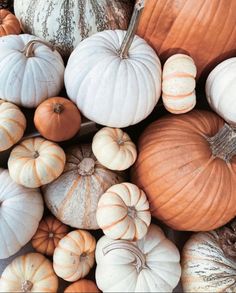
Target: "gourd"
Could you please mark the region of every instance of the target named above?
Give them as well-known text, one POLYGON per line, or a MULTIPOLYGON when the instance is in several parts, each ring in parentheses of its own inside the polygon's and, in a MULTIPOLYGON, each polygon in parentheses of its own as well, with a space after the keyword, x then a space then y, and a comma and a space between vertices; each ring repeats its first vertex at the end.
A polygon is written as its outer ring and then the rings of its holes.
POLYGON ((66 164, 63 174, 55 181, 43 187, 44 199, 50 211, 62 222, 73 227, 84 229, 99 229, 96 219, 96 213, 98 201, 100 197, 107 189, 113 185, 123 181, 123 175, 107 169, 98 162, 92 152, 91 145, 81 144, 76 146, 73 146, 66 151, 66 164))
POLYGON ((10 156, 8 162, 9 173, 12 179, 17 183, 22 185, 26 187, 33 188, 39 187, 53 181, 60 176, 64 169, 65 163, 66 158, 63 149, 56 144, 39 137, 37 138, 30 138, 23 141, 18 145, 11 151, 10 156))
POLYGON ((75 134, 79 131, 81 123, 81 118, 80 113, 77 107, 69 100, 62 97, 54 97, 46 100, 40 104, 37 108, 35 112, 34 119, 34 123, 36 128, 43 137, 50 140, 58 142, 63 141, 70 139, 75 136, 75 134))
MULTIPOLYGON (((21 30, 19 21, 18 20, 10 11, 3 9, 0 8, 0 37, 11 34, 20 34, 21 30)), ((1 8, 1 3, 0 6, 1 8)))
POLYGON ((0 259, 4 259, 9 257, 19 251, 32 237, 38 228, 39 222, 43 214, 44 207, 43 206, 43 201, 39 190, 35 189, 28 189, 19 185, 12 181, 7 170, 0 169, 0 237, 1 240, 0 245, 0 259))
POLYGON ((69 232, 69 228, 54 217, 53 216, 49 216, 43 219, 42 219, 36 232, 31 241, 33 247, 37 252, 51 256, 52 256, 57 245, 61 238, 62 239, 69 232))
POLYGON ((101 197, 98 203, 97 213, 96 215, 98 224, 103 231, 105 235, 113 239, 121 239, 135 241, 144 237, 146 234, 151 221, 151 215, 149 209, 149 204, 147 200, 146 196, 143 191, 133 184, 129 183, 123 183, 114 185, 107 190, 101 197))
POLYGON ((120 0, 116 1, 110 0, 96 0, 76 1, 72 0, 66 1, 62 1, 50 0, 45 3, 40 1, 28 0, 14 0, 14 7, 15 13, 20 22, 24 32, 35 35, 55 44, 58 50, 65 56, 69 56, 72 51, 78 43, 82 40, 99 31, 102 31, 106 29, 126 29, 127 27, 133 6, 132 1, 128 1, 120 0))
POLYGON ((202 233, 194 234, 187 242, 184 247, 182 255, 182 283, 184 292, 235 292, 236 288, 235 279, 236 266, 235 262, 236 256, 235 244, 236 240, 236 227, 235 221, 218 230, 202 233))
POLYGON ((53 259, 53 268, 57 275, 67 281, 71 282, 76 281, 86 276, 94 265, 95 255, 96 240, 89 232, 81 230, 75 230, 66 235, 65 237, 60 240, 54 252, 53 259))
POLYGON ((196 99, 195 88, 196 84, 195 79, 197 71, 196 67, 193 60, 190 56, 183 54, 176 54, 167 59, 164 65, 163 71, 162 94, 163 103, 166 109, 170 112, 175 114, 179 114, 188 112, 193 109, 196 104, 196 99))
POLYGON ((236 125, 236 113, 235 109, 236 87, 236 57, 225 60, 219 64, 212 70, 207 79, 206 84, 206 93, 207 99, 210 105, 214 111, 218 113, 221 117, 229 123, 234 126, 236 125))
POLYGON ((93 281, 85 279, 82 279, 72 284, 65 289, 64 293, 72 293, 76 292, 78 293, 82 292, 87 293, 95 293, 100 292, 96 285, 93 281))
POLYGON ((26 126, 26 119, 24 115, 19 108, 15 105, 11 103, 0 100, 0 152, 4 151, 4 150, 8 149, 19 141, 23 136, 26 126))
POLYGON ((93 139, 92 144, 92 149, 94 154, 100 163, 109 169, 114 170, 124 170, 129 168, 135 161, 137 157, 137 152, 135 144, 131 140, 128 134, 122 131, 121 129, 115 128, 104 127, 96 133, 93 139))
POLYGON ((31 108, 35 107, 49 97, 55 96, 59 93, 63 86, 64 72, 64 64, 62 59, 58 52, 49 44, 33 36, 25 34, 19 35, 9 35, 0 38, 0 96, 2 99, 24 107, 31 108))
POLYGON ((51 262, 42 255, 38 253, 29 253, 25 255, 19 256, 12 261, 4 270, 0 279, 0 292, 56 292, 58 287, 58 279, 53 270, 51 262))
POLYGON ((72 53, 68 61, 65 72, 65 85, 67 93, 70 99, 75 102, 84 116, 97 123, 106 126, 120 128, 135 124, 146 118, 153 110, 159 99, 161 91, 161 65, 158 57, 154 51, 144 40, 134 35, 143 5, 142 1, 139 0, 135 7, 128 31, 116 30, 115 31, 109 30, 98 33, 81 42, 72 53))
POLYGON ((99 288, 104 292, 171 292, 175 288, 179 281, 181 273, 181 268, 179 263, 180 257, 179 252, 175 245, 168 239, 165 236, 162 230, 157 226, 152 224, 146 236, 142 239, 136 242, 132 242, 121 240, 113 240, 105 236, 104 236, 98 241, 96 249, 96 260, 97 264, 96 271, 96 282, 99 288))
POLYGON ((212 112, 204 111, 193 111, 187 114, 166 116, 150 124, 142 134, 138 143, 139 155, 132 171, 132 182, 138 185, 146 194, 150 204, 152 215, 163 221, 169 226, 177 230, 205 231, 214 229, 223 225, 236 216, 236 195, 234 191, 234 186, 236 186, 235 135, 234 129, 228 125, 218 116, 212 112))
POLYGON ((137 34, 143 38, 153 47, 160 57, 162 62, 166 61, 171 55, 178 53, 184 53, 190 55, 195 61, 198 71, 197 76, 204 78, 215 65, 228 58, 235 56, 236 52, 235 44, 236 36, 236 20, 234 11, 236 11, 236 4, 235 0, 223 1, 225 0, 146 0, 146 4, 138 27, 137 34))

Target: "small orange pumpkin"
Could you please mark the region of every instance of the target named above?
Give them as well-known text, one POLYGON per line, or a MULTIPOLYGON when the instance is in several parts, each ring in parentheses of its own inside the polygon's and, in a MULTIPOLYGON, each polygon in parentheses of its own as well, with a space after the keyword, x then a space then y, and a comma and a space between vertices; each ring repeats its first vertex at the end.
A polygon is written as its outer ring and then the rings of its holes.
POLYGON ((0 37, 12 34, 18 35, 21 31, 20 24, 18 20, 15 15, 14 15, 9 11, 4 9, 0 9, 0 37))
POLYGON ((74 293, 74 292, 78 293, 82 292, 93 293, 101 292, 100 291, 94 282, 90 280, 84 279, 78 280, 80 281, 75 282, 69 286, 65 289, 64 293, 74 293))

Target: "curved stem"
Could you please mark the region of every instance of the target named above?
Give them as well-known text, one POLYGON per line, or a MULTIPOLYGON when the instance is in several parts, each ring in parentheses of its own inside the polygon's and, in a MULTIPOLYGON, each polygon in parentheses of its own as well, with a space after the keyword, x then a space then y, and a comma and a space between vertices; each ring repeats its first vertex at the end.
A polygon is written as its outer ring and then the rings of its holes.
POLYGON ((30 57, 34 57, 34 45, 38 43, 42 44, 46 46, 52 50, 52 51, 54 50, 54 46, 51 44, 45 41, 39 40, 32 40, 30 41, 29 41, 21 52, 28 58, 30 57))

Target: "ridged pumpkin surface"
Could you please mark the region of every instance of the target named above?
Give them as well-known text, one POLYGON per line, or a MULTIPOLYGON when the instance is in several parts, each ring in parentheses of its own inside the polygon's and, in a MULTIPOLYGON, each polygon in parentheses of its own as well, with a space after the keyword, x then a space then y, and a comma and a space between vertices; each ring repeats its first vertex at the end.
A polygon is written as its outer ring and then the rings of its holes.
POLYGON ((81 292, 90 293, 100 292, 96 285, 93 281, 85 279, 82 279, 72 284, 66 288, 64 292, 67 293, 73 293, 77 292, 77 293, 81 292))

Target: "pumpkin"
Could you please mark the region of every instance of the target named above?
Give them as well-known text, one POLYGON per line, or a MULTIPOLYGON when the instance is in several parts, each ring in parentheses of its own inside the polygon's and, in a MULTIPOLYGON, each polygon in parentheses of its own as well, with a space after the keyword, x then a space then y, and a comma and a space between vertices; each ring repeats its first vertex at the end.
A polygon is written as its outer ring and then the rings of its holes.
POLYGON ((206 95, 209 103, 213 110, 216 112, 229 123, 235 126, 236 124, 236 113, 234 103, 236 96, 236 57, 225 60, 221 63, 215 67, 208 77, 206 83, 206 95))
POLYGON ((63 238, 69 232, 69 228, 65 225, 52 216, 49 216, 43 219, 42 219, 36 232, 32 239, 32 245, 34 249, 38 252, 51 256, 53 255, 55 248, 62 237, 63 238))
POLYGON ((163 103, 165 107, 168 111, 172 113, 177 114, 185 113, 193 109, 196 104, 196 99, 195 88, 196 84, 195 80, 196 74, 196 67, 192 58, 187 55, 183 54, 176 54, 167 59, 164 65, 163 72, 162 95, 163 103))
POLYGON ((157 226, 152 224, 146 236, 142 239, 135 242, 131 242, 123 240, 113 240, 105 236, 98 241, 96 249, 96 260, 97 264, 96 271, 96 282, 99 288, 104 292, 172 292, 173 288, 175 288, 179 281, 181 273, 181 268, 179 262, 180 259, 179 252, 175 245, 168 239, 166 237, 161 229, 157 226))
POLYGON ((58 142, 68 140, 75 136, 75 134, 79 131, 81 123, 81 118, 80 113, 77 107, 69 100, 62 97, 54 97, 46 100, 40 104, 37 108, 35 112, 34 118, 34 122, 35 126, 41 135, 47 139, 58 142))
POLYGON ((21 31, 20 24, 17 18, 9 11, 4 9, 0 9, 0 37, 11 34, 20 34, 21 31))
POLYGON ((114 185, 107 190, 101 197, 98 203, 97 213, 96 215, 98 224, 103 231, 105 235, 113 239, 121 239, 134 241, 143 238, 146 234, 151 221, 151 215, 149 209, 149 204, 147 200, 146 196, 143 191, 133 184, 129 183, 123 183, 114 185))
POLYGON ((60 240, 54 252, 53 259, 53 264, 54 270, 58 276, 69 282, 77 281, 77 280, 86 276, 94 265, 95 255, 96 240, 89 232, 81 230, 75 230, 66 235, 65 237, 60 240))
POLYGON ((235 247, 236 237, 236 226, 234 222, 218 230, 202 233, 194 234, 187 242, 184 247, 182 255, 182 283, 184 292, 235 292, 236 288, 235 282, 236 262, 235 264, 236 256, 236 251, 235 247))
POLYGON ((159 218, 169 226, 177 230, 203 231, 208 230, 212 230, 225 224, 236 215, 236 195, 234 189, 236 185, 235 135, 234 130, 215 114, 207 111, 193 111, 187 114, 172 115, 159 119, 148 126, 141 136, 139 142, 139 156, 132 171, 132 181, 144 190, 148 198, 153 216, 159 218))
POLYGON ((8 149, 19 141, 23 136, 26 126, 26 119, 24 115, 19 108, 15 105, 11 103, 0 100, 0 152, 5 150, 8 149))
POLYGON ((171 55, 178 53, 184 53, 190 55, 195 61, 198 71, 198 77, 202 76, 218 63, 229 57, 233 57, 236 52, 235 44, 236 36, 236 20, 234 11, 236 11, 236 0, 230 0, 226 1, 222 0, 146 0, 146 4, 138 27, 137 34, 146 40, 156 51, 159 55, 162 61, 166 61, 171 55))
POLYGON ((93 281, 85 279, 82 279, 72 284, 65 289, 64 293, 72 293, 76 292, 78 293, 82 292, 87 293, 95 293, 100 292, 96 285, 93 281))
POLYGON ((0 279, 0 292, 56 292, 58 287, 58 279, 53 270, 51 262, 42 255, 38 253, 28 253, 28 254, 20 256, 14 259, 4 270, 0 279))
POLYGON ((5 259, 19 251, 32 237, 38 228, 39 222, 43 214, 44 207, 43 206, 43 201, 39 190, 35 189, 28 189, 17 184, 11 179, 7 170, 0 169, 0 240, 0 259, 5 259))
POLYGON ((114 170, 124 170, 129 168, 135 161, 137 157, 137 152, 135 144, 131 140, 128 134, 122 131, 121 129, 115 128, 104 127, 96 133, 93 139, 92 144, 92 149, 94 154, 100 163, 109 169, 114 170))
POLYGON ((63 87, 64 69, 64 64, 62 59, 58 52, 53 49, 51 45, 36 38, 37 37, 24 34, 19 35, 11 35, 0 37, 0 97, 4 100, 29 108, 35 107, 47 98, 58 94, 63 87))
POLYGON ((13 180, 18 183, 26 187, 34 188, 39 187, 52 181, 59 177, 63 171, 65 163, 65 153, 61 147, 54 143, 38 137, 39 138, 30 138, 23 141, 18 145, 11 151, 10 156, 8 162, 9 173, 13 180))
POLYGON ((116 173, 113 171, 107 169, 98 162, 92 152, 91 145, 82 144, 69 148, 66 152, 66 164, 63 174, 55 181, 43 187, 44 199, 50 211, 62 222, 73 227, 84 229, 98 229, 99 227, 96 220, 96 213, 98 201, 101 195, 110 187, 115 184, 122 182, 123 180, 122 174, 116 173))
POLYGON ((135 31, 142 7, 137 2, 134 12, 128 31, 117 30, 113 31, 109 30, 98 33, 81 42, 72 53, 68 61, 65 72, 65 85, 69 98, 77 104, 84 116, 97 123, 107 126, 120 128, 135 124, 146 118, 151 113, 158 101, 161 91, 161 65, 158 57, 152 48, 142 39, 135 35, 135 31))
POLYGON ((35 35, 53 43, 64 56, 69 56, 72 51, 78 43, 82 40, 99 31, 102 31, 106 29, 126 29, 131 13, 133 6, 132 1, 122 0, 112 1, 114 0, 96 0, 76 1, 72 0, 66 1, 61 1, 51 0, 44 3, 32 0, 14 0, 14 7, 15 13, 21 23, 22 28, 24 32, 35 35))

